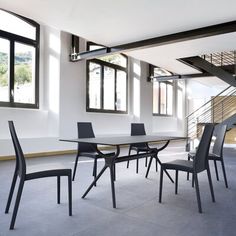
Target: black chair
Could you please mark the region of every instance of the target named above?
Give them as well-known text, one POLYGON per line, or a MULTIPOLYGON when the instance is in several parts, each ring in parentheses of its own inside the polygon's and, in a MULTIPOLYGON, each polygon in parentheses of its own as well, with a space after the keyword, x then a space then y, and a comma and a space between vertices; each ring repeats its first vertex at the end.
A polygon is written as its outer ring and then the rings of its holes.
MULTIPOLYGON (((131 123, 131 136, 142 135, 146 135, 146 133, 145 128, 143 123, 131 123)), ((130 145, 128 154, 129 156, 132 150, 137 152, 138 155, 141 152, 149 152, 150 150, 150 148, 147 143, 141 143, 139 144, 132 144, 130 145)), ((139 159, 137 159, 136 162, 136 173, 138 173, 139 165, 139 159)), ((147 158, 145 158, 145 165, 147 168, 147 158)), ((129 168, 129 160, 127 163, 127 168, 129 168)), ((157 160, 156 162, 156 171, 157 169, 157 160)))
MULTIPOLYGON (((226 174, 224 162, 223 157, 223 147, 226 133, 227 129, 227 125, 220 125, 218 128, 215 141, 213 147, 212 152, 209 152, 208 156, 208 160, 210 160, 214 161, 215 170, 216 176, 217 181, 219 181, 219 178, 217 166, 217 161, 220 161, 222 166, 222 170, 224 178, 226 188, 228 188, 228 184, 226 174)), ((190 152, 188 155, 188 160, 196 158, 195 157, 195 152, 190 152)), ((189 180, 189 175, 188 178, 189 180)))
MULTIPOLYGON (((97 174, 97 159, 101 158, 97 151, 97 145, 93 145, 84 143, 79 143, 81 144, 78 144, 77 154, 76 156, 75 163, 74 167, 72 180, 74 181, 76 173, 78 161, 80 156, 82 156, 92 158, 94 159, 93 172, 94 179, 96 178, 97 174)), ((78 138, 95 138, 95 136, 93 130, 92 123, 90 122, 77 122, 78 136, 78 138)), ((106 155, 114 155, 114 153, 107 153, 105 152, 106 155)))
POLYGON ((206 124, 205 127, 203 134, 196 153, 195 157, 193 161, 183 160, 175 160, 170 162, 164 163, 161 164, 160 184, 159 199, 160 204, 162 200, 163 173, 164 170, 174 170, 176 171, 175 180, 175 194, 177 194, 178 188, 178 171, 182 171, 192 173, 196 188, 196 193, 199 213, 202 213, 202 209, 201 204, 199 187, 198 180, 198 176, 197 174, 205 170, 207 170, 208 180, 209 182, 212 199, 213 203, 215 200, 212 183, 210 171, 207 158, 214 128, 214 124, 206 124))
POLYGON ((14 126, 13 121, 9 121, 9 127, 14 147, 16 158, 16 164, 11 187, 5 211, 5 213, 8 213, 10 207, 13 194, 17 178, 18 175, 20 179, 20 180, 15 204, 11 221, 10 225, 10 229, 14 229, 15 222, 22 193, 25 181, 41 178, 48 177, 57 177, 57 203, 60 204, 60 176, 64 176, 68 177, 68 186, 69 208, 69 214, 71 217, 72 213, 72 188, 71 173, 71 169, 58 169, 48 170, 30 173, 26 173, 26 167, 25 158, 18 139, 16 133, 14 126))

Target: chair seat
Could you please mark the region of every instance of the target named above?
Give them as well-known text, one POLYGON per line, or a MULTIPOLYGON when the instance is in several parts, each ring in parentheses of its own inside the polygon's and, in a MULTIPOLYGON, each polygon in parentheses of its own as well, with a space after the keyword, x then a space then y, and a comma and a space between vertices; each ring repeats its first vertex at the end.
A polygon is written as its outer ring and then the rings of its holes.
POLYGON ((136 151, 139 152, 147 152, 151 150, 146 146, 131 146, 131 149, 136 151))
POLYGON ((162 167, 165 169, 180 170, 180 171, 193 172, 193 163, 192 161, 182 160, 175 160, 170 162, 164 163, 162 163, 162 167))
MULTIPOLYGON (((221 156, 217 155, 213 153, 209 153, 208 156, 208 160, 221 160, 222 159, 221 156)), ((190 152, 189 151, 188 156, 190 159, 194 159, 194 158, 196 154, 195 152, 190 152)))
POLYGON ((190 159, 194 159, 194 158, 196 154, 196 152, 190 152, 189 151, 188 156, 190 159))
MULTIPOLYGON (((100 153, 94 152, 79 152, 80 157, 81 156, 93 158, 102 158, 104 157, 99 154, 100 153)), ((114 156, 115 154, 115 152, 105 152, 107 151, 103 152, 102 150, 102 153, 106 156, 114 156)))
POLYGON ((55 169, 53 170, 48 170, 42 171, 31 173, 26 174, 26 180, 30 180, 40 178, 48 177, 63 176, 67 176, 71 175, 71 169, 55 169))
POLYGON ((208 158, 208 160, 222 160, 222 157, 213 153, 209 153, 208 158))

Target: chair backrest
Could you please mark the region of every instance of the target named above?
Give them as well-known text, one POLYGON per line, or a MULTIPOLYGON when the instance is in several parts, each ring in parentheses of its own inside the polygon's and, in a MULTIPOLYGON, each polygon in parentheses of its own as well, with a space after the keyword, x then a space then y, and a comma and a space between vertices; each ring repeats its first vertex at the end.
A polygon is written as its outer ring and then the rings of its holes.
POLYGON ((10 132, 12 140, 14 147, 16 158, 16 168, 17 172, 20 177, 24 177, 26 173, 26 167, 25 158, 19 142, 15 129, 13 121, 8 121, 9 127, 10 132))
POLYGON ((131 136, 142 135, 146 135, 145 126, 144 128, 144 123, 131 123, 131 136))
POLYGON ((216 133, 216 138, 214 143, 212 152, 217 155, 220 156, 224 155, 223 154, 223 148, 225 137, 226 132, 227 128, 227 125, 221 125, 218 130, 217 135, 216 133))
MULTIPOLYGON (((92 124, 91 122, 77 122, 78 136, 78 138, 94 138, 95 136, 93 131, 92 124)), ((94 145, 81 143, 79 144, 78 145, 78 151, 81 152, 94 152, 96 149, 96 145, 94 145)))
MULTIPOLYGON (((131 136, 144 135, 146 135, 145 126, 144 128, 144 123, 131 123, 131 136)), ((148 145, 145 143, 140 143, 138 144, 132 144, 132 146, 139 147, 145 147, 148 145)))
POLYGON ((213 133, 214 128, 214 124, 206 124, 197 150, 196 155, 193 162, 193 165, 197 173, 202 171, 206 169, 208 162, 207 164, 207 159, 209 151, 211 141, 213 133))

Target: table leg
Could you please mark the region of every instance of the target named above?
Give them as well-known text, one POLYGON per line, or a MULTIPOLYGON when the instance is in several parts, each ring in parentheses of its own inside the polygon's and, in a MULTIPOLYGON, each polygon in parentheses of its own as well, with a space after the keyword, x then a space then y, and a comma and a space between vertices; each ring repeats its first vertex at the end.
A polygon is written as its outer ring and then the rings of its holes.
POLYGON ((116 208, 116 203, 115 190, 115 186, 114 182, 115 178, 115 158, 119 156, 120 150, 119 146, 116 146, 117 150, 114 156, 112 156, 108 157, 104 155, 99 150, 98 152, 100 155, 104 157, 105 161, 105 165, 103 168, 94 180, 90 185, 86 191, 83 195, 82 198, 85 198, 86 196, 89 192, 94 186, 94 185, 102 175, 109 166, 110 171, 110 175, 111 187, 112 196, 113 208, 116 208))
POLYGON ((86 196, 95 184, 97 181, 101 176, 104 172, 108 166, 106 164, 94 180, 90 185, 86 191, 83 195, 82 198, 85 198, 86 196))

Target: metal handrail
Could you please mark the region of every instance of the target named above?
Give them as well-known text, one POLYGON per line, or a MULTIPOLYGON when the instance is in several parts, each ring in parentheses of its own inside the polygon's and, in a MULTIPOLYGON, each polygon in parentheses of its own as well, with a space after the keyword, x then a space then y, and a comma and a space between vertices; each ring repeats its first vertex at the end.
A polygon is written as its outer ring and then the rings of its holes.
POLYGON ((211 99, 200 107, 191 113, 187 116, 184 118, 187 118, 198 111, 203 107, 207 105, 206 104, 210 103, 213 99, 216 99, 214 98, 219 96, 227 90, 233 86, 228 86, 227 88, 222 91, 213 98, 211 99))

